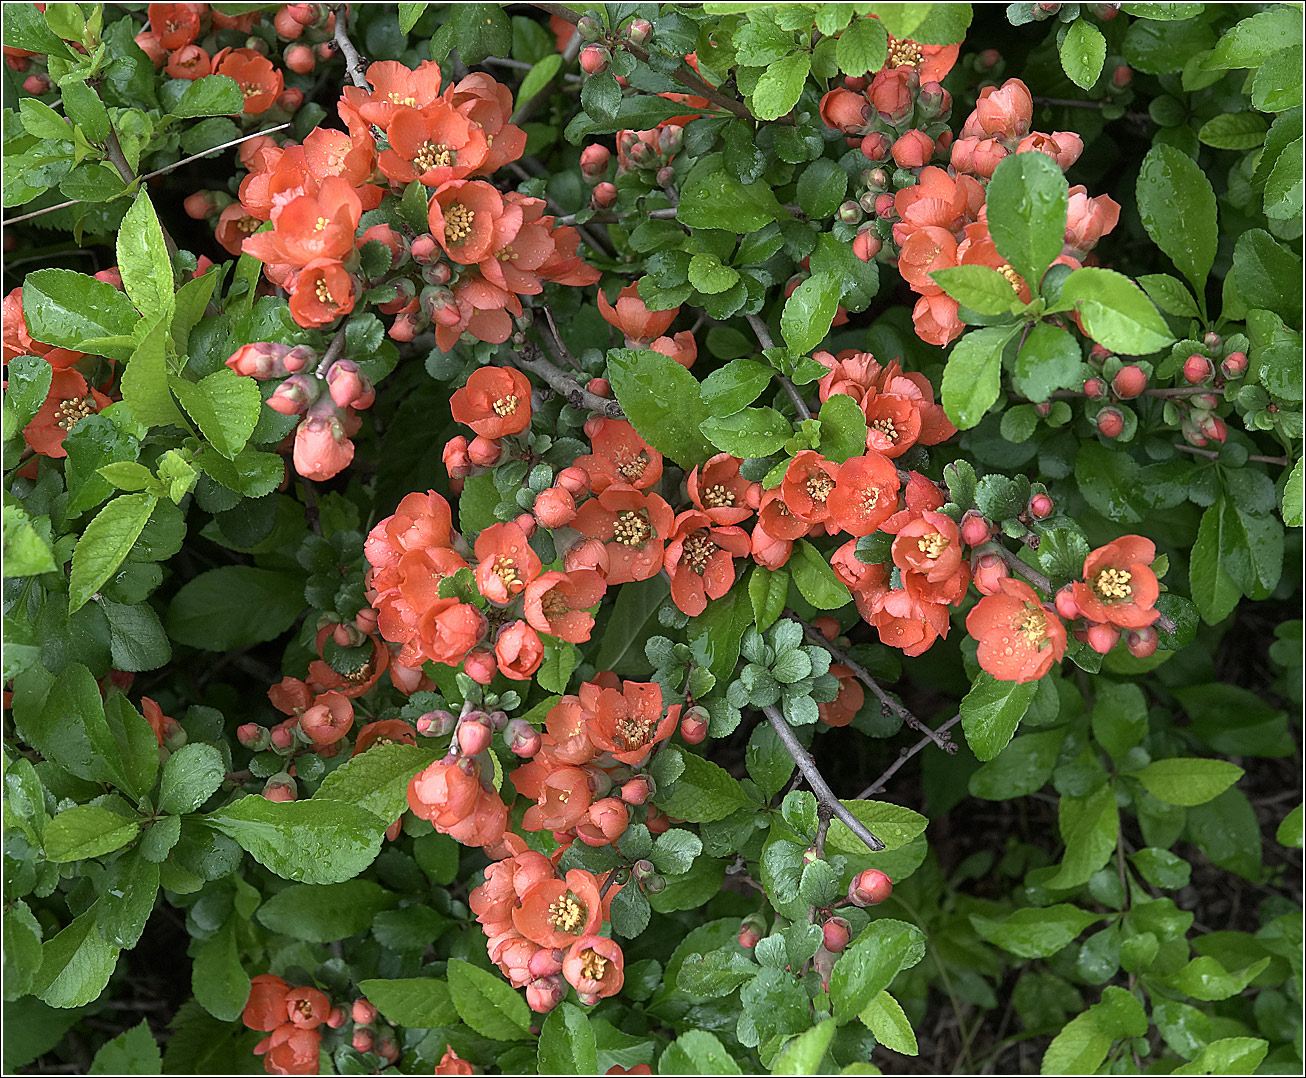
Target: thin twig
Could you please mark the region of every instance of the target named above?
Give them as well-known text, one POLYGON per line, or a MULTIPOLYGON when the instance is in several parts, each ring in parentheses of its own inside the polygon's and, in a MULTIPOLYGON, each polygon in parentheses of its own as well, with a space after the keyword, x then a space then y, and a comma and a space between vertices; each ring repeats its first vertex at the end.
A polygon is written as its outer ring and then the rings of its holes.
MULTIPOLYGON (((1265 463, 1285 467, 1293 463, 1292 459, 1286 455, 1277 457, 1255 454, 1249 454, 1247 458, 1249 461, 1265 463)), ((1185 444, 1176 443, 1174 447, 1177 451, 1191 454, 1213 460, 1218 458, 1219 452, 1196 447, 1185 444)))
POLYGON ((839 819, 873 852, 879 852, 885 848, 884 844, 852 814, 834 794, 820 773, 812 757, 801 744, 781 712, 771 704, 762 709, 775 732, 790 755, 820 804, 824 805, 839 819))
MULTIPOLYGON (((801 394, 789 378, 777 371, 774 376, 789 397, 802 420, 812 419, 812 414, 801 394)), ((758 315, 750 314, 746 317, 758 340, 761 347, 764 351, 775 347, 773 339, 766 324, 758 315)))
MULTIPOLYGON (((578 32, 573 34, 562 54, 562 63, 556 73, 531 97, 517 106, 508 122, 518 125, 528 120, 545 100, 553 94, 555 81, 565 68, 575 61, 582 43, 578 32)), ((579 77, 569 72, 562 76, 567 79, 579 81, 579 77)))
POLYGON ((583 370, 580 364, 570 352, 559 332, 554 318, 548 305, 542 308, 554 339, 561 355, 575 370, 583 370))
MULTIPOLYGON (((1054 590, 1048 577, 1047 577, 997 541, 991 541, 974 549, 980 554, 992 553, 1002 558, 1009 568, 1040 590, 1051 600, 1054 590)), ((1175 623, 1163 614, 1158 614, 1155 624, 1157 628, 1168 633, 1174 633, 1176 628, 1175 623)))
POLYGON ((875 780, 857 795, 858 799, 865 799, 876 793, 883 791, 885 783, 913 756, 932 743, 938 743, 938 738, 944 735, 961 719, 961 715, 957 714, 923 737, 911 747, 901 750, 898 759, 891 765, 875 780))
POLYGON ((323 357, 314 372, 314 376, 320 379, 325 379, 328 371, 334 362, 341 357, 345 349, 347 342, 346 330, 349 323, 348 317, 337 331, 323 357))
POLYGON ((826 639, 815 627, 790 610, 785 610, 785 616, 803 627, 809 640, 824 649, 837 661, 851 671, 854 676, 870 689, 883 705, 893 711, 910 727, 932 738, 941 749, 949 754, 957 752, 957 747, 945 736, 937 735, 907 708, 883 690, 866 669, 858 663, 845 651, 826 639))
POLYGON ((357 87, 367 89, 368 85, 365 75, 367 65, 348 36, 347 27, 348 5, 338 4, 333 7, 335 18, 334 39, 345 58, 347 71, 353 84, 357 87))
POLYGON ((550 388, 562 395, 570 406, 613 418, 624 418, 624 413, 617 401, 600 397, 581 386, 574 378, 551 363, 534 342, 527 341, 512 359, 513 363, 520 368, 535 374, 548 384, 550 388))

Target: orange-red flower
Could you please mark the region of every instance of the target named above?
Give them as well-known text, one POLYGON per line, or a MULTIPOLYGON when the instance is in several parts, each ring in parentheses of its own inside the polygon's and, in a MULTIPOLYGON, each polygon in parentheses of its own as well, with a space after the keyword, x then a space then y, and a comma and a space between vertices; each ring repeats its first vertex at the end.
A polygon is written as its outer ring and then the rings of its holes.
POLYGON ((915 67, 921 83, 942 81, 954 66, 959 55, 960 44, 944 46, 918 43, 908 38, 899 39, 889 35, 885 69, 905 66, 915 67))
POLYGON ((452 1047, 448 1046, 439 1062, 435 1064, 434 1073, 438 1075, 472 1075, 474 1070, 470 1062, 461 1058, 452 1047))
POLYGON ((520 905, 511 911, 513 924, 520 933, 540 946, 550 948, 567 948, 579 938, 598 931, 602 923, 602 908, 597 881, 592 873, 578 868, 567 871, 565 880, 553 879, 541 880, 522 896, 520 905))
POLYGON ((1022 683, 1042 678, 1064 655, 1067 644, 1066 630, 1060 619, 1048 610, 1031 587, 1022 581, 1007 576, 998 582, 1000 591, 982 598, 966 617, 966 629, 979 642, 977 657, 982 668, 998 680, 1022 683))
POLYGON ((626 420, 600 417, 591 425, 587 425, 594 453, 577 457, 575 465, 585 470, 589 476, 591 489, 595 494, 602 493, 612 483, 627 484, 637 489, 645 489, 654 486, 661 478, 663 471, 663 456, 647 443, 626 420))
POLYGON ((527 585, 524 598, 524 612, 527 622, 537 630, 574 643, 589 641, 595 618, 588 610, 602 599, 607 586, 601 573, 586 568, 567 572, 552 571, 544 573, 527 585))
POLYGON ((451 410, 454 420, 469 426, 478 434, 490 439, 519 433, 529 426, 531 418, 530 382, 522 373, 514 368, 487 366, 473 372, 465 386, 456 391, 451 398, 451 410))
MULTIPOLYGON (((791 512, 782 495, 782 487, 776 487, 764 492, 760 501, 758 522, 754 529, 753 551, 756 558, 760 549, 767 547, 769 543, 788 543, 791 548, 793 540, 808 534, 812 526, 791 512), (758 540, 759 529, 766 536, 765 540, 758 540)), ((786 550, 780 564, 789 557, 786 550)))
POLYGON ((601 687, 594 683, 583 683, 579 690, 582 713, 587 716, 587 729, 590 740, 597 747, 612 754, 615 760, 637 767, 645 761, 653 745, 669 738, 675 730, 681 711, 680 705, 673 705, 664 715, 661 687, 655 683, 627 682, 622 683, 621 690, 601 687))
POLYGON ((572 944, 563 963, 563 975, 582 997, 610 997, 620 991, 624 981, 624 956, 620 945, 610 938, 589 935, 572 944))
POLYGON ((195 3, 153 3, 148 5, 147 11, 151 29, 164 49, 171 51, 181 49, 195 40, 201 32, 201 16, 207 11, 208 5, 195 3))
POLYGON ((588 771, 578 767, 563 766, 553 769, 540 784, 537 804, 528 808, 522 817, 522 826, 529 830, 565 831, 575 826, 588 810, 592 800, 588 771))
POLYGON ((605 544, 609 562, 606 580, 611 585, 651 578, 663 567, 664 545, 674 525, 674 514, 667 502, 657 494, 646 494, 625 483, 613 483, 600 494, 587 500, 580 508, 572 525, 581 535, 598 539, 605 544))
POLYGON ((306 986, 290 989, 285 998, 285 1008, 289 1021, 301 1029, 313 1029, 325 1022, 331 1010, 329 998, 318 989, 306 986))
POLYGON ((250 994, 241 1015, 242 1021, 247 1028, 268 1032, 274 1030, 287 1021, 286 998, 290 990, 290 985, 280 977, 267 973, 257 975, 251 979, 250 994))
POLYGON ((664 564, 670 578, 672 598, 678 608, 691 616, 697 616, 706 609, 707 600, 720 598, 728 592, 735 579, 733 558, 749 555, 750 538, 739 526, 717 526, 704 510, 691 509, 677 515, 666 549, 664 564))
POLYGON ((687 491, 693 505, 704 512, 717 525, 738 524, 747 518, 760 505, 761 491, 760 484, 746 480, 739 474, 741 460, 727 453, 719 453, 702 465, 692 469, 686 478, 687 491))
POLYGON ((839 680, 839 693, 834 701, 818 704, 818 713, 821 722, 831 727, 840 727, 847 726, 863 707, 865 696, 861 683, 851 670, 839 664, 832 664, 828 671, 839 680))
POLYGON ((388 745, 393 744, 416 745, 417 737, 415 730, 405 721, 398 719, 388 719, 369 723, 363 726, 359 733, 351 755, 356 756, 375 745, 388 745))
POLYGON ((340 115, 348 121, 347 114, 353 111, 366 122, 387 130, 395 112, 401 107, 422 109, 436 101, 439 96, 442 78, 440 68, 435 62, 425 61, 412 70, 398 61, 381 61, 370 64, 365 74, 366 80, 374 89, 369 93, 351 87, 346 89, 340 115))
POLYGON ((476 540, 475 551, 478 561, 475 573, 477 585, 483 596, 493 604, 503 606, 513 601, 541 572, 542 563, 529 544, 526 534, 516 522, 505 522, 492 525, 484 529, 476 540))
POLYGON ((1084 580, 1073 583, 1073 596, 1083 615, 1092 621, 1111 624, 1126 629, 1137 629, 1152 625, 1160 615, 1154 608, 1159 592, 1159 583, 1150 566, 1155 559, 1155 546, 1149 539, 1135 535, 1126 535, 1091 552, 1085 560, 1083 568, 1084 580))
POLYGON ((529 680, 539 668, 544 656, 544 645, 537 631, 524 621, 518 620, 512 622, 500 631, 495 643, 494 651, 500 673, 513 680, 529 680))
POLYGON ((960 600, 969 579, 969 563, 962 558, 962 545, 956 524, 945 515, 927 510, 899 530, 891 548, 893 561, 902 573, 903 585, 913 598, 928 603, 954 603, 960 600))
POLYGON ((666 310, 650 311, 638 294, 638 281, 622 288, 615 304, 610 304, 600 289, 597 298, 600 313, 605 320, 624 334, 630 347, 637 347, 645 345, 652 340, 665 334, 679 313, 679 307, 666 310))
POLYGON ((828 500, 834 489, 838 465, 821 457, 819 453, 812 450, 805 450, 798 453, 789 464, 779 489, 790 514, 809 524, 823 523, 829 516, 828 500))
POLYGON ((303 1029, 287 1021, 255 1048, 255 1054, 266 1054, 265 1068, 270 1074, 289 1075, 319 1074, 319 1056, 321 1044, 321 1033, 319 1029, 303 1029))
POLYGON ((214 55, 212 62, 213 72, 233 79, 239 87, 245 99, 243 113, 247 115, 261 114, 271 108, 284 89, 284 79, 281 71, 273 66, 268 59, 251 48, 224 48, 214 55))
POLYGON ((463 265, 478 264, 513 240, 521 224, 522 214, 520 207, 505 202, 503 195, 489 183, 478 180, 452 180, 433 193, 428 206, 429 229, 450 259, 463 265))
POLYGON ((289 305, 292 316, 298 325, 309 327, 326 326, 353 310, 355 298, 354 280, 341 262, 329 260, 318 260, 305 265, 296 276, 289 305))
POLYGON ((109 398, 96 389, 90 388, 81 374, 70 368, 53 370, 50 386, 45 401, 23 430, 24 441, 38 454, 53 458, 66 457, 63 441, 81 419, 101 411, 110 404, 109 398))
POLYGON ((453 107, 446 98, 441 98, 421 110, 406 106, 397 106, 386 129, 389 147, 381 152, 377 164, 391 182, 405 185, 420 179, 425 186, 435 188, 451 180, 464 179, 475 174, 486 159, 489 148, 484 130, 453 107))
POLYGON ((243 251, 266 263, 285 263, 302 268, 318 261, 341 262, 348 258, 357 245, 355 235, 363 209, 361 200, 350 181, 339 176, 329 176, 321 181, 315 194, 302 193, 272 209, 273 231, 252 235, 244 242, 243 251))
POLYGON ((459 112, 465 115, 483 130, 489 147, 488 154, 479 171, 483 175, 488 175, 521 157, 526 148, 526 135, 522 128, 507 122, 513 110, 513 96, 511 90, 485 73, 471 72, 447 91, 448 99, 459 112))
POLYGON ((865 455, 850 458, 840 465, 835 475, 835 487, 828 495, 829 523, 855 536, 869 535, 878 529, 896 510, 899 486, 897 471, 890 459, 878 452, 868 451, 865 455))

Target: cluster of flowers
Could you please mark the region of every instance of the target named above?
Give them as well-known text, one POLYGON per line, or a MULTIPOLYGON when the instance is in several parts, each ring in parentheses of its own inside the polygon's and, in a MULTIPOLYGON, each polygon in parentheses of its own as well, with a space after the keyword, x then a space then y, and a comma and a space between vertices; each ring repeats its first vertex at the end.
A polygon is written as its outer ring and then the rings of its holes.
MULTIPOLYGON (((1025 682, 1040 679, 1064 656, 1067 646, 1067 629, 1061 618, 1070 623, 1075 638, 1103 655, 1114 648, 1123 634, 1130 653, 1141 658, 1155 653, 1159 639, 1154 625, 1160 615, 1154 607, 1161 587, 1150 564, 1155 560, 1155 546, 1149 539, 1129 534, 1091 552, 1083 563, 1082 578, 1063 587, 1050 603, 1044 602, 1029 584, 1008 576, 1004 562, 983 564, 994 555, 980 555, 975 582, 984 596, 966 617, 967 632, 979 642, 977 657, 981 667, 998 680, 1025 682)), ((962 521, 962 534, 972 540, 988 535, 988 523, 973 517, 962 521)))
POLYGON ((255 1054, 263 1056, 267 1073, 285 1075, 309 1075, 319 1073, 319 1056, 323 1035, 322 1028, 339 1029, 352 1021, 351 1047, 360 1052, 373 1052, 388 1064, 395 1064, 401 1056, 396 1038, 387 1028, 377 1031, 378 1015, 375 1007, 365 998, 356 998, 347 1012, 343 1005, 333 1005, 324 993, 311 986, 293 987, 280 977, 270 974, 261 974, 252 978, 250 994, 241 1016, 246 1028, 269 1033, 254 1049, 255 1054))
POLYGON ((591 1005, 620 991, 624 977, 624 955, 618 942, 600 934, 609 918, 610 899, 599 889, 604 885, 590 872, 576 868, 559 875, 556 861, 566 847, 560 847, 552 858, 530 849, 520 837, 510 834, 491 853, 499 857, 485 869, 485 881, 470 892, 469 903, 486 935, 488 955, 515 987, 525 987, 528 1005, 537 1013, 548 1013, 561 1003, 571 985, 583 1004, 591 1005))
POLYGON ((298 146, 277 144, 269 137, 249 141, 240 153, 251 171, 240 186, 240 201, 219 210, 219 199, 197 200, 193 212, 218 216, 218 239, 234 253, 248 253, 264 262, 267 279, 290 292, 291 314, 301 326, 324 326, 353 310, 360 290, 360 246, 375 240, 390 250, 389 265, 375 278, 378 284, 394 270, 406 273, 387 280, 389 292, 378 308, 398 316, 390 332, 395 339, 408 340, 433 322, 439 348, 449 350, 464 331, 495 344, 509 339, 513 317, 524 313, 520 297, 541 293, 543 280, 572 285, 592 285, 600 274, 575 254, 580 239, 574 228, 556 227, 542 200, 500 191, 482 179, 523 154, 526 134, 507 121, 512 109, 512 91, 485 74, 473 73, 441 92, 441 68, 428 61, 414 70, 388 60, 367 68, 370 91, 347 86, 337 108, 349 132, 317 128, 298 146), (361 213, 376 207, 387 190, 398 192, 415 181, 432 190, 428 202, 429 233, 409 238, 379 224, 357 235, 361 213), (249 235, 270 220, 272 230, 249 235))

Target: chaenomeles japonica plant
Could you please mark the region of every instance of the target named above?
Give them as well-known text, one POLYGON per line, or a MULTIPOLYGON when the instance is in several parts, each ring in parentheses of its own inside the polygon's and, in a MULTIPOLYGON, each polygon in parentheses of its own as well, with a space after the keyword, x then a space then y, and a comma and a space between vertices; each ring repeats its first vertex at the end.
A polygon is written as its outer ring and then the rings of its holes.
POLYGON ((12 4, 4 4, 4 1071, 119 1073, 1302 1073, 1302 11, 1291 4, 12 4))

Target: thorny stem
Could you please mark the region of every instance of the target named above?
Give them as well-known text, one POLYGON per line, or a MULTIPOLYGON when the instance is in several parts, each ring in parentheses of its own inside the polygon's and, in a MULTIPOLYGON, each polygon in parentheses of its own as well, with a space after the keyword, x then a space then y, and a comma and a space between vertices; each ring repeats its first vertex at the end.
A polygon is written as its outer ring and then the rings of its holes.
POLYGON ((857 795, 857 799, 864 799, 883 790, 885 784, 910 758, 918 753, 931 743, 938 743, 938 739, 944 735, 957 723, 961 720, 961 715, 957 714, 923 737, 913 746, 901 750, 898 759, 892 764, 876 779, 857 795))
MULTIPOLYGON (((1250 461, 1265 463, 1280 466, 1287 466, 1293 463, 1292 459, 1286 455, 1277 457, 1255 454, 1249 454, 1247 458, 1250 461)), ((1178 443, 1173 446, 1178 451, 1183 452, 1213 460, 1218 458, 1219 452, 1178 443)))
MULTIPOLYGON (((811 412, 798 389, 789 378, 777 371, 774 376, 780 384, 793 403, 800 419, 805 420, 812 418, 811 412)), ((748 314, 747 320, 754 332, 762 349, 766 350, 776 347, 766 324, 758 315, 748 314)))
POLYGON ((790 610, 785 610, 785 616, 802 626, 811 642, 823 648, 842 665, 849 669, 860 681, 870 689, 883 705, 895 713, 910 727, 931 737, 942 750, 950 754, 957 752, 957 746, 946 737, 937 735, 907 708, 883 690, 865 668, 858 663, 845 651, 826 639, 815 627, 790 610))
POLYGON ((781 712, 771 704, 762 709, 775 732, 790 755, 820 804, 826 806, 832 814, 840 820, 873 852, 879 852, 885 848, 884 844, 851 813, 834 794, 817 768, 812 756, 804 749, 781 712))
MULTIPOLYGON (((990 541, 975 549, 980 554, 992 553, 1000 556, 1013 571, 1025 579, 1036 588, 1044 592, 1050 600, 1054 594, 1050 579, 1028 564, 1000 543, 990 541)), ((1176 628, 1175 623, 1163 614, 1158 614, 1155 624, 1157 628, 1168 633, 1173 633, 1176 628)))
POLYGON ((347 71, 354 86, 365 89, 368 85, 365 75, 367 65, 348 36, 347 28, 348 6, 344 4, 338 4, 333 7, 335 18, 334 39, 345 58, 347 71))
POLYGON ((526 341, 512 359, 515 365, 540 377, 552 389, 563 396, 571 407, 586 410, 612 418, 624 418, 624 413, 617 401, 600 397, 581 386, 577 380, 551 363, 534 342, 526 341))

